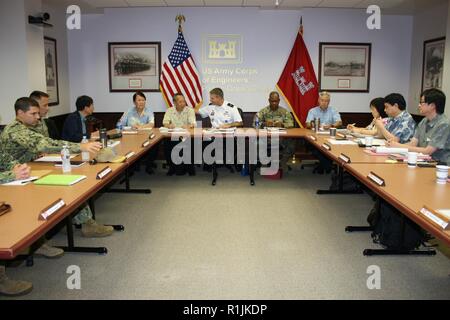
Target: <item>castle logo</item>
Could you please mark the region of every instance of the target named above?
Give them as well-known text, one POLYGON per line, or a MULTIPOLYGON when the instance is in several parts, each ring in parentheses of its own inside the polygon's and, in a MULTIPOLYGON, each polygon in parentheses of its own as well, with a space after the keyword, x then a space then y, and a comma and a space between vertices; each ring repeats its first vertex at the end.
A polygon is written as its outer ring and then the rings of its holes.
POLYGON ((207 35, 203 36, 202 43, 202 57, 203 63, 208 64, 237 64, 242 62, 242 35, 207 35))

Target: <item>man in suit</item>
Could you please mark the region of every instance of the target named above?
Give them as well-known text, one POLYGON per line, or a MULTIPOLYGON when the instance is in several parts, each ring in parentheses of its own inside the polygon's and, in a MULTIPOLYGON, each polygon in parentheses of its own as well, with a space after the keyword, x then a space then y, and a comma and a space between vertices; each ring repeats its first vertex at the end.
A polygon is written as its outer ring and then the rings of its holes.
POLYGON ((40 120, 36 127, 38 131, 47 136, 55 140, 61 140, 60 134, 55 122, 51 119, 47 117, 49 109, 49 96, 47 93, 40 91, 34 91, 30 94, 30 98, 36 100, 39 105, 40 120))
POLYGON ((84 95, 77 98, 76 102, 76 106, 77 110, 69 115, 66 119, 63 127, 62 134, 62 139, 64 140, 78 143, 82 141, 84 135, 88 139, 90 138, 90 134, 87 129, 86 122, 86 118, 94 113, 94 108, 93 99, 88 96, 84 95))

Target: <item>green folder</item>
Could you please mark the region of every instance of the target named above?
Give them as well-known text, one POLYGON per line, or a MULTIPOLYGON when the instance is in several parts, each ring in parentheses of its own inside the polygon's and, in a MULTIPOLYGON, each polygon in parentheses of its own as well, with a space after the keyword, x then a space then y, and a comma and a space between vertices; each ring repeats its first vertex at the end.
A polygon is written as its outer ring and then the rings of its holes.
POLYGON ((86 176, 82 175, 74 175, 56 174, 52 174, 50 175, 44 176, 44 177, 35 181, 34 184, 39 185, 51 185, 64 186, 68 186, 73 185, 86 178, 86 176))

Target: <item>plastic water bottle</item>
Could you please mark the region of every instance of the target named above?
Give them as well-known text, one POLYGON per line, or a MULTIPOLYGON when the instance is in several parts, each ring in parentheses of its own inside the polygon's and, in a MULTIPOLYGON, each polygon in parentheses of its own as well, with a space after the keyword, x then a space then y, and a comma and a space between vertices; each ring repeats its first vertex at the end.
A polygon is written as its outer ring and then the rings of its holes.
POLYGON ((255 117, 255 128, 259 129, 260 126, 258 114, 256 114, 255 117))
POLYGON ((61 150, 62 168, 63 173, 66 173, 71 172, 70 153, 68 146, 69 145, 64 145, 62 150, 61 150))
POLYGON ((117 133, 121 133, 123 128, 122 125, 121 120, 119 119, 116 125, 116 127, 117 133))
MULTIPOLYGON (((82 161, 89 161, 90 159, 90 155, 88 151, 82 151, 81 155, 82 159, 82 161)), ((83 136, 83 138, 81 142, 83 144, 87 143, 89 142, 86 136, 83 136)))

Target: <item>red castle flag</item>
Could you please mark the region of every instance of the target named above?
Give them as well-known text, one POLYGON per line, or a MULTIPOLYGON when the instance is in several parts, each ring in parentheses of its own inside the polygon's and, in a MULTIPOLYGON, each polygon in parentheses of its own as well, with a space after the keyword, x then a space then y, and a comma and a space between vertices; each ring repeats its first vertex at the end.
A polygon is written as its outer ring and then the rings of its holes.
POLYGON ((303 26, 301 25, 295 41, 294 45, 284 69, 277 83, 277 88, 283 96, 291 109, 298 124, 302 127, 305 123, 308 112, 311 108, 317 106, 319 89, 317 80, 311 60, 303 39, 303 26))

